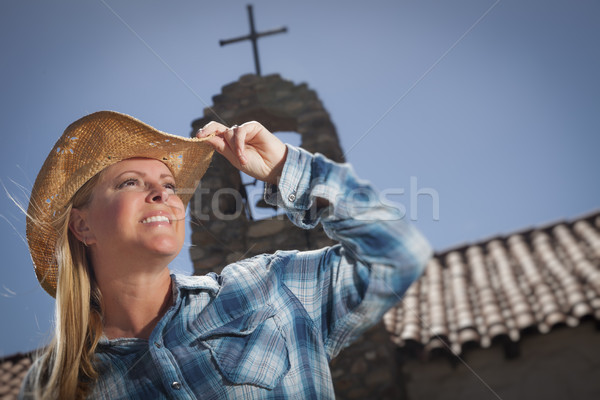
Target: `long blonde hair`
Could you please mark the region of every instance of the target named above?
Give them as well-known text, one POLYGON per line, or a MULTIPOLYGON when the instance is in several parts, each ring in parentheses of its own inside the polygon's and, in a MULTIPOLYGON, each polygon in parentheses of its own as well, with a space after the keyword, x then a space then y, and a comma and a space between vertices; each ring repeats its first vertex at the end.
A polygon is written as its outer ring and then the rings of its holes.
POLYGON ((33 373, 31 382, 32 396, 37 399, 81 399, 86 397, 98 375, 93 364, 94 354, 103 331, 102 318, 101 295, 96 283, 86 246, 73 235, 69 228, 70 215, 73 208, 82 208, 89 204, 93 189, 100 177, 99 173, 82 186, 54 223, 54 228, 59 233, 55 249, 55 254, 58 264, 58 275, 55 311, 55 334, 49 346, 44 349, 38 367, 33 373))

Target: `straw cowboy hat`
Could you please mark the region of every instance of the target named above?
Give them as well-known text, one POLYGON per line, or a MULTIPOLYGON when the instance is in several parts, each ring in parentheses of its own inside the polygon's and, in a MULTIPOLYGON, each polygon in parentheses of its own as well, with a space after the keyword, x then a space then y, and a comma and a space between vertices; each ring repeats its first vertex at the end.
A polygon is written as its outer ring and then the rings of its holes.
POLYGON ((55 246, 58 236, 51 222, 59 217, 74 194, 92 177, 107 167, 122 160, 135 157, 151 158, 162 161, 171 170, 179 190, 178 194, 186 207, 211 160, 213 149, 206 139, 186 138, 162 132, 128 115, 110 111, 101 111, 86 116, 69 125, 51 151, 40 170, 32 190, 28 211, 26 234, 36 275, 42 287, 52 296, 56 295, 57 273, 58 267, 55 255, 55 246))

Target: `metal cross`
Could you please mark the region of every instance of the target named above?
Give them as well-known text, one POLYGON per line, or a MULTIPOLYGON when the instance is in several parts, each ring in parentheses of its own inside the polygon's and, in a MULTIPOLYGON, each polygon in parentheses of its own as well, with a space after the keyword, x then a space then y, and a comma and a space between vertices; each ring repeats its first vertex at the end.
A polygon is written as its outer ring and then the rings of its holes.
POLYGON ((259 77, 261 74, 261 72, 258 54, 257 39, 262 37, 279 33, 283 33, 287 32, 287 27, 284 27, 263 32, 256 32, 254 22, 253 12, 252 5, 247 5, 250 27, 250 34, 248 35, 236 38, 224 40, 220 40, 219 42, 221 46, 241 41, 248 40, 252 41, 256 73, 259 77))

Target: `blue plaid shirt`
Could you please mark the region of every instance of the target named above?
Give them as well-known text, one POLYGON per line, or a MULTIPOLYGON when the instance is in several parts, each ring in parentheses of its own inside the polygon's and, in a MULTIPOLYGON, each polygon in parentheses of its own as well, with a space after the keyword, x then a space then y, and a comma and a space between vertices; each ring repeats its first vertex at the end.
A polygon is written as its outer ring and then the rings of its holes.
POLYGON ((149 340, 132 338, 101 341, 97 354, 97 366, 100 376, 91 397, 97 399, 335 399, 328 362, 370 327, 377 323, 385 312, 400 300, 410 284, 419 277, 431 252, 428 242, 393 208, 386 207, 369 184, 356 178, 349 165, 335 163, 318 154, 314 155, 288 145, 288 156, 278 186, 267 185, 265 195, 267 202, 282 207, 294 224, 308 229, 321 222, 327 234, 341 244, 313 251, 283 251, 258 256, 228 265, 220 275, 190 276, 172 275, 174 303, 154 329, 149 340), (332 207, 316 210, 315 197, 327 199, 332 207))

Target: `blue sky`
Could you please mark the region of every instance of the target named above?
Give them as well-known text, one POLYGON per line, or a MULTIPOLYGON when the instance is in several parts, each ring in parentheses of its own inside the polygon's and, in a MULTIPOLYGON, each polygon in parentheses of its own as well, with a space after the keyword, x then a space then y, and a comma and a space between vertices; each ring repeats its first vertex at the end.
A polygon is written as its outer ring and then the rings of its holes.
MULTIPOLYGON (((255 20, 258 31, 287 26, 289 33, 261 39, 259 46, 263 75, 277 73, 297 84, 305 82, 316 91, 336 126, 346 156, 360 176, 373 182, 395 204, 404 207, 437 250, 563 219, 571 219, 600 208, 599 166, 600 130, 600 4, 595 1, 515 1, 330 1, 254 1, 255 20)), ((0 230, 4 260, 0 267, 0 356, 37 348, 49 338, 54 301, 37 285, 24 237, 25 218, 5 191, 24 204, 42 162, 67 124, 88 113, 105 109, 128 113, 166 132, 189 136, 191 121, 199 117, 223 86, 254 70, 249 42, 220 47, 217 41, 249 32, 245 1, 202 2, 196 1, 3 1, 0 7, 1 136, 4 141, 1 163, 0 230)), ((171 268, 187 274, 192 270, 186 248, 171 268)))

